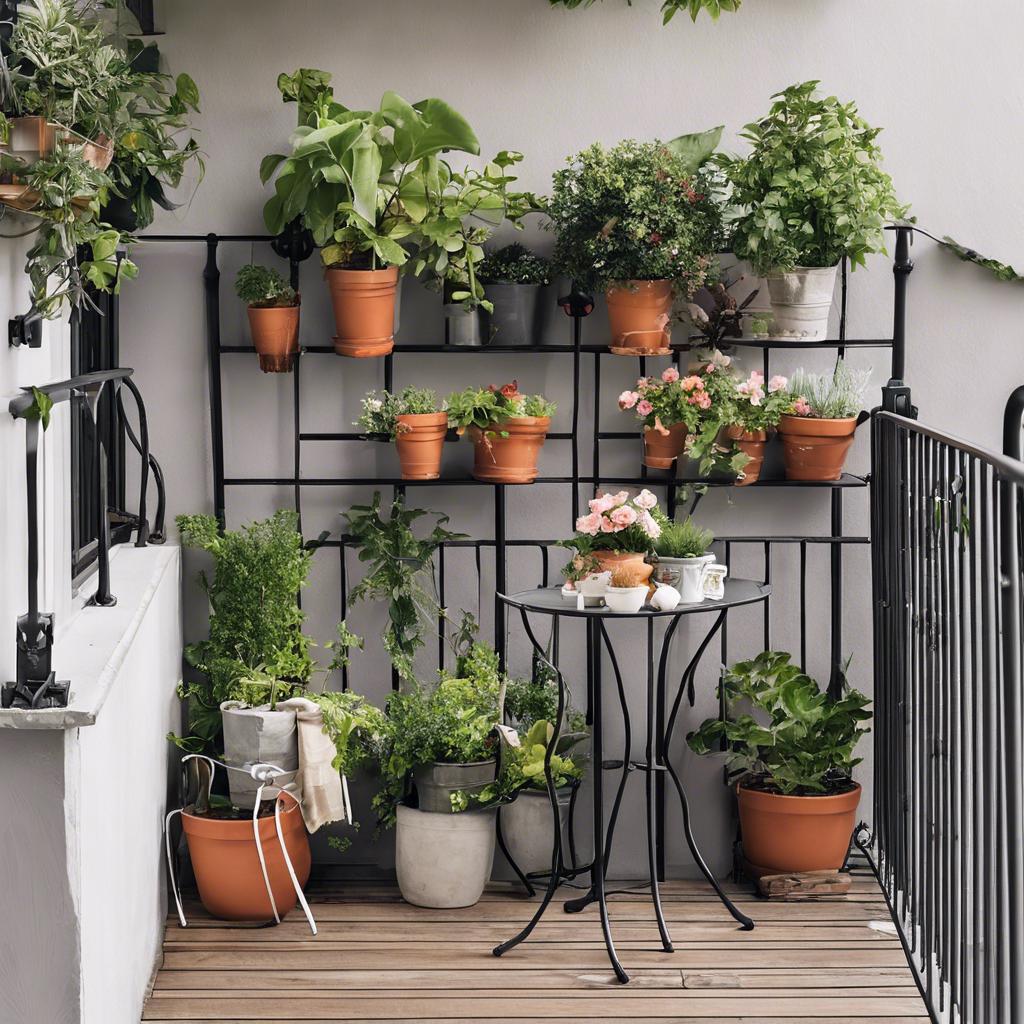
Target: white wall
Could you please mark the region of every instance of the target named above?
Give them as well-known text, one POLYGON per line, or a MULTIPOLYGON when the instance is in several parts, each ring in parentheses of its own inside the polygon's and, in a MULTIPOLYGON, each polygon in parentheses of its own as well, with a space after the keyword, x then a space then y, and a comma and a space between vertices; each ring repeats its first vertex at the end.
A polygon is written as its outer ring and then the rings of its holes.
MULTIPOLYGON (((826 90, 857 100, 867 121, 882 126, 887 168, 924 228, 962 240, 993 256, 1024 263, 1019 232, 1024 201, 1014 185, 1024 144, 1019 133, 1024 95, 1018 60, 1024 10, 1015 0, 990 0, 980 9, 951 0, 867 0, 854 6, 834 0, 746 0, 740 13, 693 25, 682 15, 663 30, 655 0, 607 1, 590 10, 554 11, 545 0, 377 0, 312 0, 284 5, 267 0, 181 0, 169 6, 162 48, 172 69, 192 71, 203 93, 202 144, 208 155, 208 173, 191 204, 156 225, 161 232, 261 232, 264 199, 256 173, 262 154, 283 149, 295 109, 279 103, 275 75, 302 66, 332 70, 340 101, 372 107, 389 87, 412 99, 436 94, 450 101, 476 127, 485 155, 504 147, 523 150, 522 185, 544 193, 563 158, 595 140, 666 137, 723 123, 730 150, 742 125, 766 110, 770 94, 797 80, 820 77, 826 90)), ((1020 345, 1022 290, 1004 285, 920 242, 911 286, 908 377, 925 420, 979 442, 998 446, 1003 401, 1024 376, 1020 345)), ((153 245, 138 249, 141 278, 124 293, 122 337, 125 355, 149 400, 154 448, 167 470, 170 513, 212 508, 200 244, 153 245)), ((259 375, 254 356, 229 356, 224 363, 226 449, 231 474, 271 476, 290 472, 291 379, 259 375)), ((399 357, 395 382, 433 385, 442 390, 517 376, 525 389, 546 391, 570 408, 566 357, 399 357)), ((700 513, 719 533, 828 532, 826 493, 763 491, 709 497, 700 513)), ((348 430, 363 391, 382 382, 378 364, 307 355, 302 382, 304 430, 348 430)), ((863 550, 847 555, 845 636, 855 684, 870 690, 869 562, 863 550)), ((892 276, 887 258, 877 257, 851 281, 851 336, 884 337, 890 332, 892 276)), ((728 805, 716 766, 681 756, 696 799, 698 826, 710 836, 717 867, 728 865, 728 805)), ((571 527, 565 492, 546 486, 510 494, 510 524, 515 536, 564 537, 571 527)), ((493 522, 477 491, 436 489, 413 491, 415 503, 452 513, 455 527, 488 537, 493 522)), ((309 444, 303 452, 308 475, 392 466, 387 450, 309 444)), ((320 554, 306 605, 313 634, 326 641, 338 614, 336 557, 320 554)), ((812 550, 809 669, 827 671, 827 554, 812 550)), ((380 632, 376 609, 353 616, 371 639, 352 681, 378 701, 387 693, 388 672, 372 638, 380 632)), ((441 339, 437 303, 406 283, 401 337, 408 341, 441 339)), ((303 338, 323 345, 330 337, 326 295, 312 264, 304 270, 303 338)), ((230 293, 234 267, 250 258, 249 246, 222 247, 224 343, 245 339, 244 313, 230 293)), ((306 490, 306 535, 338 526, 337 512, 368 491, 306 490)), ((796 571, 776 566, 775 645, 795 644, 796 571)), ((234 525, 291 503, 285 488, 230 492, 229 517, 234 525)), ((734 657, 757 649, 755 611, 734 616, 730 637, 734 657)), ((682 732, 713 711, 714 657, 702 675, 698 707, 686 712, 682 732)), ((607 421, 622 426, 612 400, 633 370, 604 361, 607 421)), ((867 533, 867 493, 848 497, 847 532, 867 533)), ((387 863, 388 847, 370 845, 365 827, 349 860, 387 863)), ((451 603, 476 610, 469 561, 451 603)), ((639 845, 623 842, 617 871, 642 870, 639 845)), ((641 802, 638 793, 626 805, 622 836, 637 835, 641 802)), ((538 568, 519 559, 512 586, 534 585, 538 568)), ((889 373, 884 351, 850 357, 874 365, 879 383, 889 373)), ((564 468, 566 445, 549 442, 543 465, 564 468)), ((688 870, 674 819, 669 863, 688 870)), ((203 607, 193 596, 187 609, 191 633, 203 630, 203 607)), ((736 555, 733 570, 759 576, 761 561, 736 555)), ((867 469, 866 437, 860 439, 850 465, 867 469)), ((603 340, 600 317, 588 324, 588 340, 603 340)), ((618 467, 636 467, 636 450, 623 450, 618 467)), ((469 459, 461 445, 445 459, 469 459)), ((827 366, 824 353, 806 362, 827 366)))

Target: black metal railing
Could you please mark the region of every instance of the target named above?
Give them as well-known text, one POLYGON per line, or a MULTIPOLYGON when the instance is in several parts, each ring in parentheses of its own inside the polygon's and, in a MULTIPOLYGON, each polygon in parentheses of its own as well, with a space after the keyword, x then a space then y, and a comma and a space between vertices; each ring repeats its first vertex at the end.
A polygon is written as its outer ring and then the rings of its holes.
POLYGON ((860 828, 857 840, 879 877, 933 1019, 959 1020, 963 1024, 999 1024, 1024 1021, 1024 852, 1022 848, 1022 570, 1022 500, 1024 464, 1020 462, 1024 386, 1015 391, 1007 407, 1004 455, 971 445, 887 409, 874 413, 872 436, 872 527, 875 675, 873 824, 860 828))

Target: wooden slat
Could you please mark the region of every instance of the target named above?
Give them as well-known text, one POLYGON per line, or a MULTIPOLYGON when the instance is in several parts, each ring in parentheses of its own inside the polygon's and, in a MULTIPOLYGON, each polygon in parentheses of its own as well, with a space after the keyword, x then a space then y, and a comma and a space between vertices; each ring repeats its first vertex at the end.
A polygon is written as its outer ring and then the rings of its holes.
MULTIPOLYGON (((846 1014, 800 1018, 800 1024, 932 1024, 927 1016, 884 1016, 878 1017, 850 1016, 846 1014)), ((229 1019, 191 1018, 191 1024, 273 1024, 270 1020, 263 1018, 229 1019)), ((520 1017, 511 1018, 486 1018, 488 1024, 546 1024, 547 1017, 520 1017)), ((739 1024, 780 1024, 780 1017, 745 1016, 738 1018, 722 1019, 724 1024, 735 1021, 739 1024)), ((417 1024, 464 1024, 464 1018, 417 1018, 417 1024)), ((671 1017, 671 1024, 707 1024, 708 1017, 671 1017)), ((636 1024, 643 1018, 625 1017, 602 1018, 602 1024, 636 1024)), ((559 1018, 559 1024, 591 1024, 592 1017, 559 1018)), ((302 1024, 337 1024, 337 1018, 316 1020, 307 1020, 302 1024)), ((176 1024, 168 1019, 147 1019, 147 1024, 176 1024)), ((375 1024, 399 1024, 395 1018, 375 1021, 375 1024)))

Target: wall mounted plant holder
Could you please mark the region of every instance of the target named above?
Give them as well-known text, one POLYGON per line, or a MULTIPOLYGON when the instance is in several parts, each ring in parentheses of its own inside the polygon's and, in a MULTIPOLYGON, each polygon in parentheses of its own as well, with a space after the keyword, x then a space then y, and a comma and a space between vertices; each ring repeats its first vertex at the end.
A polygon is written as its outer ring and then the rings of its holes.
POLYGON ((42 344, 42 314, 34 307, 24 314, 20 314, 10 318, 8 335, 9 347, 15 348, 19 347, 40 348, 42 344))

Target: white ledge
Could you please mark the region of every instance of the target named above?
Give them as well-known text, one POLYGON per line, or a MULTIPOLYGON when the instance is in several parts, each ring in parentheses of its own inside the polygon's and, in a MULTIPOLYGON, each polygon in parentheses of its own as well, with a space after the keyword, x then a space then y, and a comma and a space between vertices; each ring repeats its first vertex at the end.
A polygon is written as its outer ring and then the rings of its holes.
MULTIPOLYGON (((53 658, 57 679, 70 679, 71 689, 68 707, 38 710, 0 709, 0 729, 62 730, 94 725, 116 681, 125 658, 159 588, 171 569, 173 579, 166 579, 166 585, 179 587, 180 549, 175 545, 139 547, 120 545, 112 551, 110 588, 118 603, 110 608, 82 607, 61 631, 59 622, 53 658)), ((87 584, 90 594, 95 587, 94 579, 87 584)))

